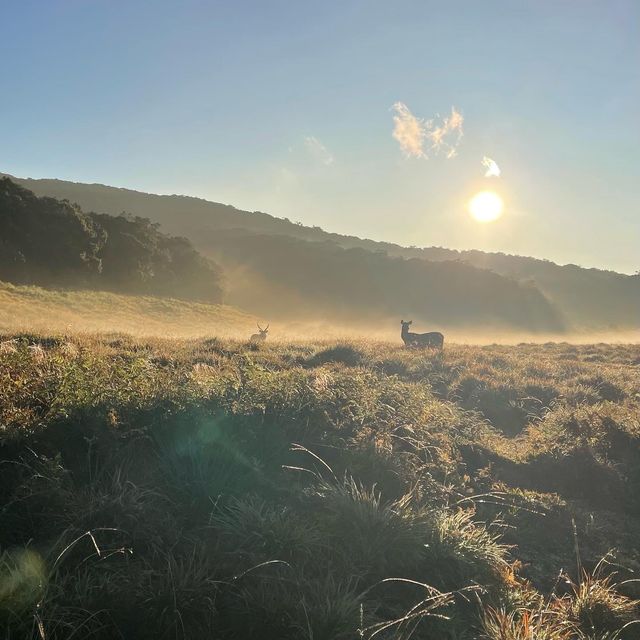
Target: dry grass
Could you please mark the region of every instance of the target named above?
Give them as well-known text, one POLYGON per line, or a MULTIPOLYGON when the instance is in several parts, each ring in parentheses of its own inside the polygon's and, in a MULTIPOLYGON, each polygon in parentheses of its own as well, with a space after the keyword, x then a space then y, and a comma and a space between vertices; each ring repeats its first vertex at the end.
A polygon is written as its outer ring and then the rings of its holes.
POLYGON ((598 561, 615 546, 619 562, 630 570, 640 569, 640 473, 640 346, 590 345, 448 346, 443 353, 423 352, 377 341, 317 341, 268 343, 257 349, 230 339, 136 338, 123 334, 4 334, 0 351, 0 547, 4 552, 0 574, 0 627, 5 638, 129 637, 142 638, 384 638, 486 638, 498 640, 637 637, 635 585, 622 570, 598 561))
POLYGON ((198 336, 214 333, 221 336, 248 334, 255 328, 255 318, 235 308, 223 305, 204 304, 151 296, 131 296, 99 291, 49 290, 34 286, 17 286, 0 282, 0 331, 73 332, 118 331, 140 336, 166 335, 175 336, 198 336))

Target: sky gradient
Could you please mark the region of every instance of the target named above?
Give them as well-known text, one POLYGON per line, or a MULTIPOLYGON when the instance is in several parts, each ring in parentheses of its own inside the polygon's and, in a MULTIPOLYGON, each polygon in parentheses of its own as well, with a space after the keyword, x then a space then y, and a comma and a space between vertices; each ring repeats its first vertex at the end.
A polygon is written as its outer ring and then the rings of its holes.
POLYGON ((24 177, 52 177, 83 182, 96 182, 153 192, 195 195, 250 210, 259 210, 330 230, 409 245, 500 251, 632 273, 640 268, 640 3, 635 0, 496 0, 458 2, 345 0, 339 2, 159 0, 8 0, 2 4, 0 59, 4 62, 0 106, 0 171, 24 177), (424 121, 458 111, 464 118, 463 132, 452 158, 441 152, 408 158, 393 135, 395 104, 400 102, 424 121), (491 187, 505 199, 505 215, 489 225, 471 219, 465 205, 476 192, 491 187), (494 158, 503 172, 500 178, 484 178, 483 156, 494 158))

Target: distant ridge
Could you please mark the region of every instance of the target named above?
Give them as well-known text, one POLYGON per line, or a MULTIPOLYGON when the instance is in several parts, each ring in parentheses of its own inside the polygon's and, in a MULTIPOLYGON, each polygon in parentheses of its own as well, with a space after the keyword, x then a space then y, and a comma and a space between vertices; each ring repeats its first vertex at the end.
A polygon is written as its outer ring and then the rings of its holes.
MULTIPOLYGON (((38 194, 76 202, 86 209, 116 215, 124 210, 117 210, 118 206, 128 204, 127 212, 147 217, 166 226, 166 232, 184 230, 186 225, 202 223, 211 228, 240 228, 257 233, 290 236, 312 241, 332 241, 342 246, 366 248, 372 250, 383 250, 389 254, 433 260, 461 260, 472 262, 480 259, 490 262, 494 259, 511 261, 515 263, 544 265, 562 269, 607 273, 630 277, 612 270, 593 267, 585 267, 571 263, 559 264, 547 259, 500 252, 489 252, 472 249, 461 250, 432 246, 427 247, 405 246, 394 243, 327 231, 318 226, 309 226, 260 211, 245 211, 232 205, 219 203, 195 196, 181 194, 161 195, 128 188, 110 186, 100 183, 85 183, 53 179, 20 178, 0 172, 0 177, 7 176, 38 194), (175 211, 183 211, 188 219, 176 219, 175 211)), ((483 264, 483 268, 491 268, 483 264)))

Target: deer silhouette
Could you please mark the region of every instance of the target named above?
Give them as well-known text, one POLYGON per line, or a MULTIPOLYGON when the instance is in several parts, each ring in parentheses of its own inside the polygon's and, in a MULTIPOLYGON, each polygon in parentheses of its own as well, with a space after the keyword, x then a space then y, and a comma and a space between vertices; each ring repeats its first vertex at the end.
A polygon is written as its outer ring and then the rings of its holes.
POLYGON ((250 338, 250 343, 255 344, 261 343, 265 341, 267 337, 267 335, 269 328, 269 323, 265 329, 262 329, 259 324, 257 324, 258 330, 259 328, 259 333, 253 334, 250 338))
POLYGON ((410 332, 409 327, 413 322, 401 320, 401 337, 407 347, 433 347, 442 350, 444 341, 444 337, 442 333, 438 332, 430 332, 421 334, 410 332))

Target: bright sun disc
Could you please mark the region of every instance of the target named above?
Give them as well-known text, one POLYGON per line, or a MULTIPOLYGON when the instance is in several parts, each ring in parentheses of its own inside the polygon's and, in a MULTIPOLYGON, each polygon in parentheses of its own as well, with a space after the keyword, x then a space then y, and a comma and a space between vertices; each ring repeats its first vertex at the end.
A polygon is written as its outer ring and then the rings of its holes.
POLYGON ((485 223, 494 221, 501 216, 503 209, 503 201, 495 192, 489 191, 483 191, 476 194, 470 201, 468 207, 470 213, 475 220, 479 222, 485 223))

